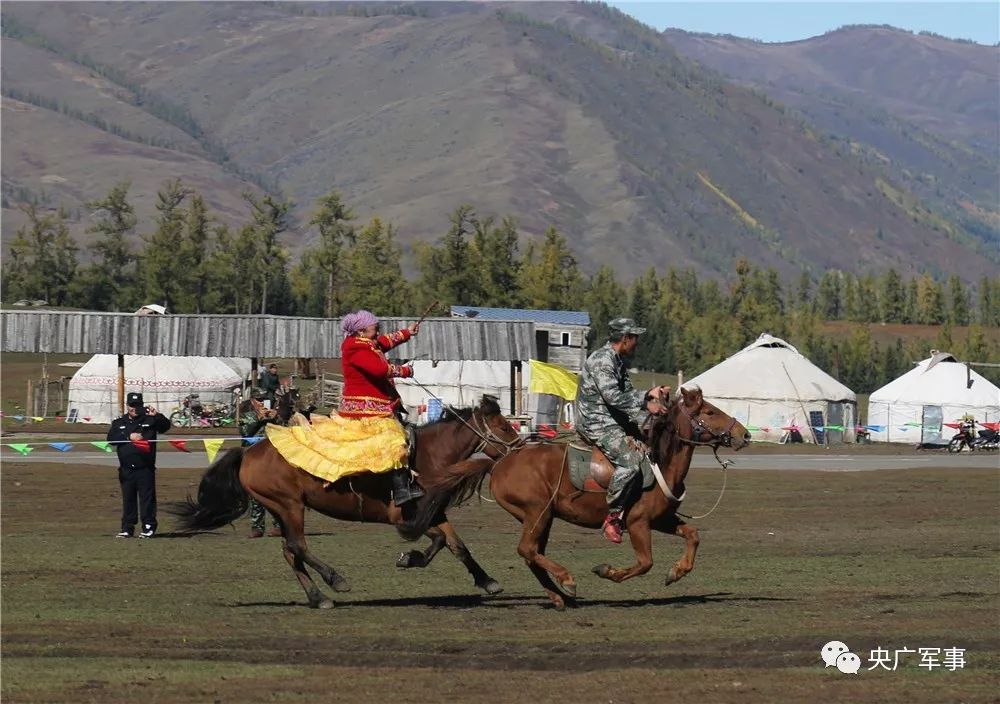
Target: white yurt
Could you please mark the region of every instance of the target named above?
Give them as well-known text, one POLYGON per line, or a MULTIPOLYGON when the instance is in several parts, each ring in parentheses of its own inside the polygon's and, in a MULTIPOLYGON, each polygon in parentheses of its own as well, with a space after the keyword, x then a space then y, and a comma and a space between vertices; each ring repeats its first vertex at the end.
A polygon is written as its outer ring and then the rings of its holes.
MULTIPOLYGON (((182 399, 193 393, 198 394, 202 403, 231 403, 233 399, 232 389, 239 387, 250 371, 250 359, 235 358, 154 356, 125 355, 125 393, 136 391, 141 392, 145 403, 167 416, 181 406, 182 399)), ((100 354, 94 356, 74 374, 69 384, 67 417, 70 422, 108 423, 120 414, 118 403, 118 364, 116 355, 100 354)))
POLYGON ((753 441, 782 442, 789 438, 789 428, 798 427, 804 442, 854 442, 857 418, 855 393, 812 363, 787 341, 764 333, 754 342, 714 367, 684 383, 685 388, 701 387, 706 399, 741 422, 750 431, 753 441), (830 425, 844 430, 829 429, 830 425))
POLYGON ((945 444, 955 431, 943 424, 954 423, 967 413, 973 415, 978 422, 997 422, 1000 418, 1000 388, 966 366, 949 353, 932 351, 932 356, 917 363, 913 369, 874 392, 870 396, 868 412, 868 425, 872 441, 908 443, 945 444))

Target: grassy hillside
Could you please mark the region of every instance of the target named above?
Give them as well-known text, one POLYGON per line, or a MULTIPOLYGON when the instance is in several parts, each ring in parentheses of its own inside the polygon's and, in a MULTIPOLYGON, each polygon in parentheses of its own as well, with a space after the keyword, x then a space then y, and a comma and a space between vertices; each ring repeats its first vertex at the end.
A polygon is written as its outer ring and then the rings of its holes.
POLYGON ((662 36, 682 54, 793 108, 826 133, 824 139, 838 152, 854 154, 871 169, 882 170, 931 205, 946 220, 938 226, 964 233, 977 242, 983 255, 995 258, 1000 245, 1000 199, 997 174, 1000 167, 1000 70, 1000 49, 931 35, 917 35, 889 27, 849 27, 804 41, 769 44, 733 37, 696 34, 668 29, 662 36))
MULTIPOLYGON (((399 224, 403 244, 435 238, 447 228, 446 214, 460 203, 473 203, 479 211, 518 215, 525 236, 538 236, 552 223, 565 232, 586 270, 607 262, 627 276, 651 266, 693 266, 704 272, 727 272, 741 255, 790 275, 805 267, 856 271, 893 266, 904 273, 927 269, 974 278, 991 270, 980 241, 930 206, 906 184, 847 149, 841 149, 770 99, 682 61, 657 34, 600 5, 552 4, 429 4, 391 12, 391 6, 132 3, 17 3, 2 10, 36 46, 13 47, 4 67, 5 85, 64 102, 84 113, 107 114, 132 135, 169 141, 162 164, 144 162, 136 169, 152 182, 163 182, 179 159, 216 166, 214 203, 229 209, 241 185, 221 176, 234 170, 277 185, 298 203, 295 219, 305 221, 316 197, 337 186, 363 219, 376 213, 399 224), (37 71, 29 53, 44 50, 52 66, 37 71), (132 96, 111 111, 118 88, 132 96), (112 74, 112 87, 98 80, 112 74)), ((62 151, 51 154, 44 170, 31 164, 36 155, 23 150, 9 160, 5 148, 4 173, 12 188, 39 190, 45 174, 70 170, 62 151)), ((88 188, 107 189, 127 168, 93 148, 72 158, 85 164, 88 188)), ((35 143, 23 121, 4 125, 4 146, 35 143)), ((51 130, 76 134, 78 125, 48 118, 51 130)), ((301 228, 287 237, 293 250, 302 246, 301 228)), ((146 146, 126 139, 128 152, 146 146)))

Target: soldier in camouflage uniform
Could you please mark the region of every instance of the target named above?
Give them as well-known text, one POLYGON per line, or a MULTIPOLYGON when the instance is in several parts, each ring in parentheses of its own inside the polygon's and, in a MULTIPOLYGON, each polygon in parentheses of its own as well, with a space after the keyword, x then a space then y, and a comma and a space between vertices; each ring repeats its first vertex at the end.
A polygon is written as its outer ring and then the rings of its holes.
MULTIPOLYGON (((265 428, 268 423, 280 423, 276 411, 260 408, 254 402, 248 403, 239 418, 239 427, 244 447, 252 446, 256 441, 252 439, 265 436, 265 428)), ((251 496, 250 501, 250 514, 251 530, 247 537, 251 538, 260 538, 264 536, 266 508, 251 496)), ((281 531, 276 518, 272 513, 272 527, 268 534, 272 536, 281 536, 281 531)), ((259 402, 263 398, 263 394, 258 391, 252 398, 259 402)))
POLYGON ((576 406, 577 431, 601 449, 616 468, 608 488, 609 512, 603 527, 604 536, 616 544, 622 541, 624 503, 630 493, 631 485, 639 473, 643 452, 635 441, 643 439, 640 429, 649 413, 660 408, 661 399, 665 402, 670 392, 670 387, 658 387, 645 392, 634 389, 628 374, 627 364, 637 345, 639 335, 645 332, 645 328, 637 327, 632 319, 618 318, 609 322, 609 341, 589 356, 580 375, 576 406))

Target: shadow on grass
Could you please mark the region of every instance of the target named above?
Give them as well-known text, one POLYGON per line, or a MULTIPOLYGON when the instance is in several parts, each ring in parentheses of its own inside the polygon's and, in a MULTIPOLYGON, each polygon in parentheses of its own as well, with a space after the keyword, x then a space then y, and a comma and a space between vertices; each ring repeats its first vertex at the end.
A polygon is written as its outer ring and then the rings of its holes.
MULTIPOLYGON (((471 594, 416 597, 381 598, 359 600, 334 598, 337 607, 374 607, 407 608, 422 606, 429 608, 464 609, 482 606, 493 608, 516 608, 524 606, 550 606, 545 596, 513 595, 483 596, 471 594)), ((650 606, 686 606, 718 603, 771 602, 796 602, 795 598, 787 598, 737 595, 727 592, 700 595, 687 595, 632 599, 577 599, 570 608, 584 609, 594 607, 631 608, 650 606)), ((289 602, 263 601, 259 602, 239 602, 225 605, 231 608, 258 608, 262 607, 283 608, 291 606, 307 606, 306 602, 289 602)))

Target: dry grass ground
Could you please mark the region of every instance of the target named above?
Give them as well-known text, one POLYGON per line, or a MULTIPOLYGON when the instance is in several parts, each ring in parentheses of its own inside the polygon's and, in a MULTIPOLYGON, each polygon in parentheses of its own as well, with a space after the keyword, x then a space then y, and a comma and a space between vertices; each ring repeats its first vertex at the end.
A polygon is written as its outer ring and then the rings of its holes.
MULTIPOLYGON (((843 473, 733 471, 724 505, 701 524, 702 546, 695 572, 676 585, 663 587, 663 575, 681 550, 681 542, 661 535, 654 541, 658 563, 650 575, 619 586, 597 579, 588 569, 599 562, 631 563, 631 551, 605 542, 594 532, 557 524, 548 552, 577 575, 582 598, 578 609, 555 613, 515 552, 518 528, 509 516, 490 502, 457 510, 452 518, 479 560, 507 589, 498 598, 479 597, 462 567, 445 552, 428 570, 405 572, 392 567, 396 552, 407 547, 386 527, 339 523, 310 513, 307 520, 312 548, 349 577, 355 591, 337 595, 334 611, 312 611, 280 555, 278 539, 245 540, 246 520, 233 529, 187 537, 170 535, 170 518, 161 517, 162 537, 148 541, 113 539, 120 505, 114 470, 105 467, 7 463, 2 470, 3 701, 8 702, 197 702, 360 701, 373 698, 403 702, 646 701, 764 702, 783 701, 995 702, 1000 660, 998 601, 997 474, 986 470, 926 470, 843 473), (866 671, 871 648, 965 647, 967 667, 954 672, 921 669, 911 653, 896 672, 866 671), (822 667, 818 649, 832 638, 842 640, 863 658, 863 672, 849 676, 822 667)), ((197 484, 200 470, 160 470, 159 491, 161 503, 179 498, 197 484)), ((690 486, 712 479, 695 470, 690 486)))

